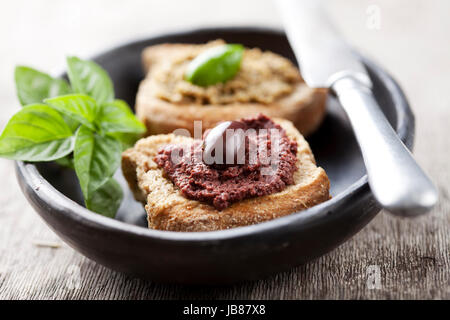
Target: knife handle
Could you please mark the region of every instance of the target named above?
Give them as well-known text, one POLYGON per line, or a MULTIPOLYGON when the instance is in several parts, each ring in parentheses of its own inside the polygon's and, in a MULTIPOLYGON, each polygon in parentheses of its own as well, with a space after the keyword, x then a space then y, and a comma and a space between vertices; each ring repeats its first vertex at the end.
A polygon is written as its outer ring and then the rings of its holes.
POLYGON ((332 88, 348 116, 361 150, 368 176, 369 184, 376 200, 386 209, 394 215, 411 217, 423 214, 430 210, 437 203, 438 197, 437 189, 429 178, 419 166, 386 119, 375 99, 370 88, 351 76, 347 76, 337 80, 333 83, 332 88))

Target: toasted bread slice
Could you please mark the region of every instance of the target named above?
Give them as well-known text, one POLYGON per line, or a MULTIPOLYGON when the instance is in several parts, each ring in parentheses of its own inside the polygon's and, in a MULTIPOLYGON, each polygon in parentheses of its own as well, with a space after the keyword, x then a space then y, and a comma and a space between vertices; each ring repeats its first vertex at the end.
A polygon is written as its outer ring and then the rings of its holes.
POLYGON ((253 79, 261 77, 261 85, 256 88, 250 86, 248 92, 244 90, 226 103, 215 103, 208 100, 209 94, 215 94, 217 100, 217 94, 223 101, 228 95, 228 91, 234 92, 234 88, 243 89, 239 86, 252 76, 239 76, 230 90, 224 90, 221 84, 205 89, 184 82, 179 74, 179 83, 171 83, 162 89, 170 88, 172 91, 174 86, 180 84, 185 91, 168 97, 161 93, 161 89, 167 80, 167 74, 161 76, 161 70, 165 72, 174 66, 179 66, 193 58, 200 52, 212 46, 224 44, 220 39, 203 45, 179 44, 162 44, 149 47, 144 50, 142 56, 144 68, 147 74, 146 78, 141 82, 136 100, 136 112, 138 117, 146 126, 148 135, 152 134, 171 133, 175 130, 182 128, 187 129, 193 134, 194 120, 201 120, 203 129, 211 128, 221 121, 252 117, 262 113, 270 117, 277 117, 291 120, 303 135, 308 135, 315 131, 321 123, 325 114, 325 108, 327 93, 327 89, 314 89, 307 86, 301 77, 297 68, 285 58, 270 52, 262 52, 258 49, 246 49, 241 67, 241 73, 256 74, 253 79), (258 92, 262 96, 266 95, 270 96, 270 92, 280 89, 272 98, 263 101, 241 98, 258 92), (285 72, 287 82, 273 80, 274 75, 285 72), (206 99, 207 103, 198 103, 206 99), (195 99, 188 99, 190 94, 195 99))
POLYGON ((220 212, 212 206, 198 201, 185 198, 171 181, 164 177, 163 170, 157 166, 153 159, 159 148, 165 145, 190 142, 192 138, 170 134, 151 136, 138 141, 134 147, 125 151, 122 157, 122 171, 136 199, 144 203, 148 216, 148 224, 149 228, 174 231, 208 231, 225 229, 259 223, 290 214, 313 206, 329 199, 329 180, 324 170, 316 166, 314 157, 308 144, 302 136, 290 121, 278 119, 273 120, 282 126, 290 139, 296 140, 298 144, 297 161, 298 170, 294 174, 294 184, 286 187, 283 191, 260 197, 246 199, 235 203, 220 212))

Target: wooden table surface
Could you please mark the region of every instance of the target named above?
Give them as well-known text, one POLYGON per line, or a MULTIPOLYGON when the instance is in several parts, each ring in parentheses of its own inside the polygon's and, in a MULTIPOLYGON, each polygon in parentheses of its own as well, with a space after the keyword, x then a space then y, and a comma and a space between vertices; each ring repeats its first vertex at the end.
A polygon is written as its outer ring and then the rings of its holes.
MULTIPOLYGON (((29 205, 19 189, 11 161, 0 159, 0 299, 149 299, 196 298, 341 299, 364 298, 390 299, 417 298, 433 299, 450 298, 450 215, 450 141, 450 40, 449 1, 339 0, 329 4, 330 13, 337 19, 344 34, 362 51, 382 64, 403 86, 415 113, 417 124, 415 150, 416 158, 438 185, 441 200, 431 214, 414 220, 397 219, 383 211, 362 231, 339 248, 316 261, 264 280, 225 287, 190 287, 156 284, 109 270, 84 257, 65 244, 50 230, 29 205)), ((16 64, 28 64, 57 74, 63 68, 65 54, 75 54, 86 57, 129 39, 141 38, 168 29, 177 30, 185 26, 251 24, 278 26, 279 20, 270 1, 166 1, 128 1, 126 6, 120 1, 44 1, 10 1, 0 12, 0 35, 6 45, 1 47, 0 97, 3 102, 0 126, 18 109, 13 82, 13 69, 16 64), (202 17, 197 13, 202 5, 202 17)))

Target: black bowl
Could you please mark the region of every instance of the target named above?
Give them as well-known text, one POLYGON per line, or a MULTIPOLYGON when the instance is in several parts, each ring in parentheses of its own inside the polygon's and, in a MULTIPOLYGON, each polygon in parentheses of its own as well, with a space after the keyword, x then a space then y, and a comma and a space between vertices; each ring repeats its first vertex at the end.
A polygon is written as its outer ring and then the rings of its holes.
MULTIPOLYGON (((98 215, 84 208, 79 187, 73 172, 50 163, 44 163, 36 165, 17 162, 17 174, 20 185, 28 200, 45 221, 64 241, 89 258, 113 269, 141 276, 159 282, 216 284, 256 279, 297 266, 326 253, 344 242, 366 225, 381 209, 372 196, 359 149, 346 116, 333 97, 329 97, 327 117, 318 132, 308 139, 318 162, 327 172, 331 182, 332 199, 307 210, 260 224, 221 231, 193 233, 160 231, 147 229, 144 211, 141 204, 135 202, 124 183, 126 197, 115 220, 98 215)), ((219 28, 197 30, 161 36, 128 44, 104 53, 95 59, 110 73, 118 96, 133 105, 139 81, 143 78, 140 55, 145 46, 166 42, 202 43, 219 37, 231 42, 273 51, 294 60, 293 54, 284 33, 274 30, 255 28, 219 28)), ((402 91, 392 78, 369 60, 362 58, 374 83, 374 93, 386 116, 402 140, 408 147, 412 147, 414 132, 414 118, 402 91)))

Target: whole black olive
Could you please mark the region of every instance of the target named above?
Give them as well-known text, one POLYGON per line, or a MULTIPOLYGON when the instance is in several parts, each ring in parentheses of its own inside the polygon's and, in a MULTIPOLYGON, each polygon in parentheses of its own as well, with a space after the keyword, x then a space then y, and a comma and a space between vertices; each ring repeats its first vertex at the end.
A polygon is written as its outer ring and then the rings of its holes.
POLYGON ((245 161, 245 130, 247 130, 247 126, 244 122, 236 121, 226 121, 220 123, 215 127, 205 132, 203 139, 203 160, 207 165, 216 164, 223 164, 230 165, 243 164, 245 161))

